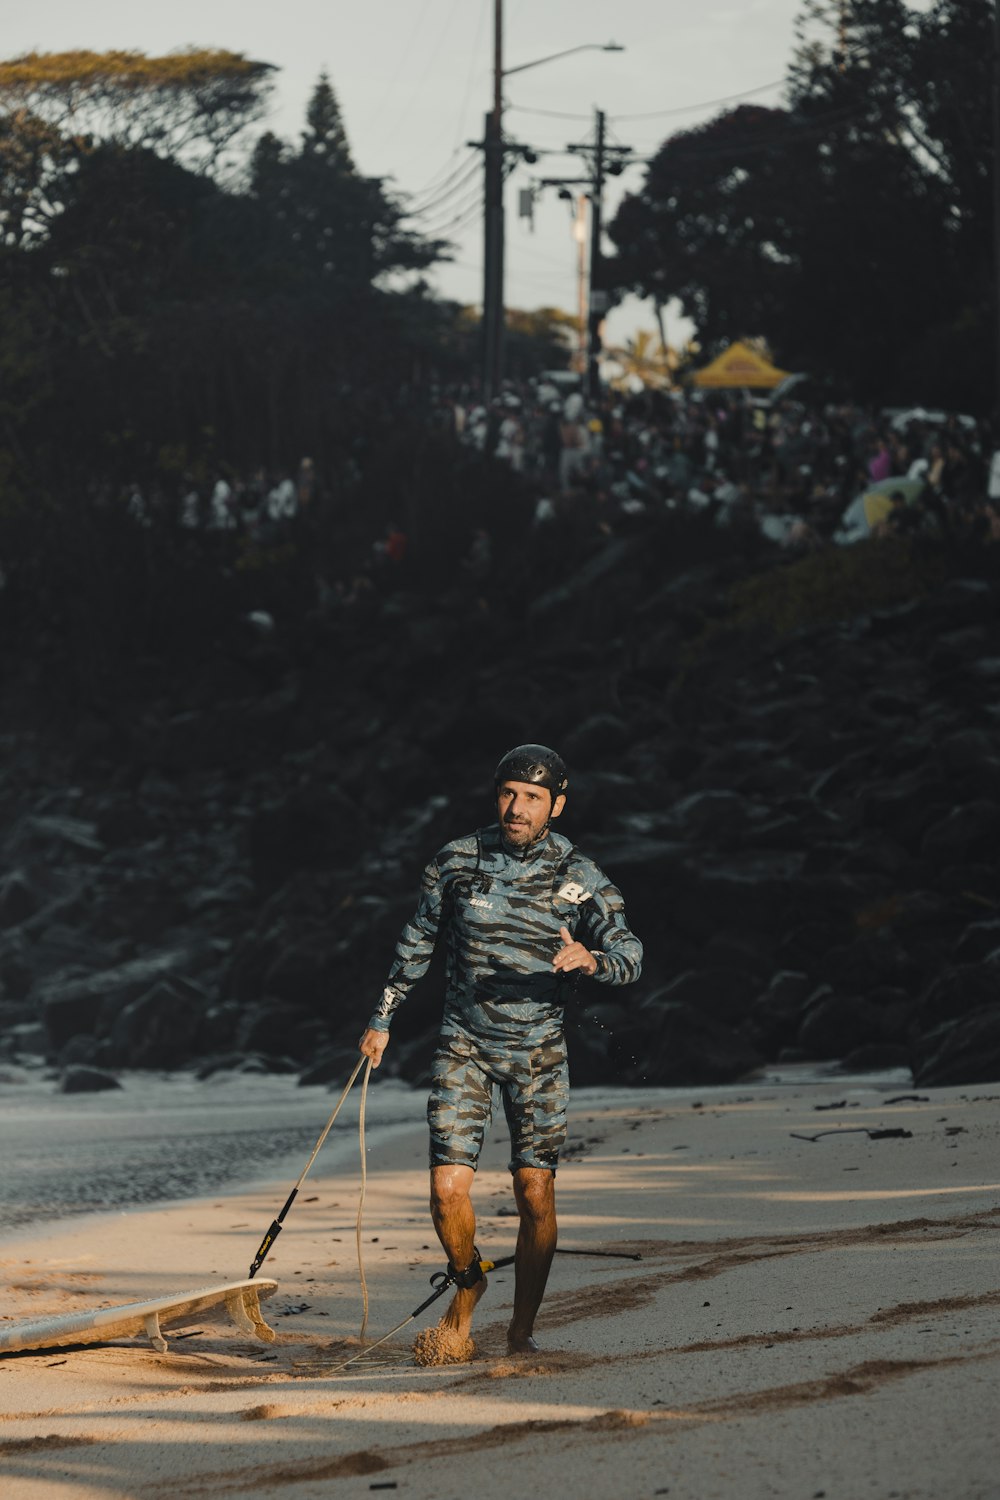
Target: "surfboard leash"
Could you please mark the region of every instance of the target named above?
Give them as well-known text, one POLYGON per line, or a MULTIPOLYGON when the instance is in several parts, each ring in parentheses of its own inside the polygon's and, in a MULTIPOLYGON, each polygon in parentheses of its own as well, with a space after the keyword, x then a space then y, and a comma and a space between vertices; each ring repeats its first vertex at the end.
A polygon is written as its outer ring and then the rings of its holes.
POLYGON ((286 1217, 306 1177, 317 1157, 361 1069, 367 1064, 362 1087, 360 1125, 362 1169, 362 1192, 357 1221, 357 1242, 365 1309, 366 1322, 368 1300, 360 1249, 361 1221, 366 1183, 364 1130, 364 1114, 367 1091, 372 1065, 372 1059, 361 1056, 350 1077, 307 1162, 280 1211, 265 1233, 247 1275, 253 1279, 265 1261, 282 1229, 286 1217))

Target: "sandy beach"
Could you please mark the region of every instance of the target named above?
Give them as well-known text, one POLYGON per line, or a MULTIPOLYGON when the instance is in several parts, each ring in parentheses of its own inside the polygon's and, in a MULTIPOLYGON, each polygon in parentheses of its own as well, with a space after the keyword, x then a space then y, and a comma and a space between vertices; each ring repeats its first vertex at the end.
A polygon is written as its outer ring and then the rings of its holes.
MULTIPOLYGON (((642 1260, 557 1256, 537 1331, 542 1354, 513 1360, 504 1350, 513 1272, 496 1272, 478 1312, 474 1362, 440 1369, 417 1368, 410 1353, 415 1332, 435 1320, 438 1308, 342 1374, 332 1368, 358 1349, 361 1300, 354 1241, 359 1169, 346 1140, 316 1165, 263 1272, 280 1284, 262 1310, 278 1336, 273 1344, 252 1340, 228 1323, 205 1320, 166 1329, 169 1351, 157 1355, 143 1339, 0 1358, 0 1469, 5 1500, 247 1496, 317 1497, 394 1490, 415 1500, 491 1499, 520 1491, 606 1500, 667 1494, 675 1500, 778 1496, 886 1500, 983 1500, 1000 1495, 1000 1423, 996 1422, 1000 1339, 1000 1086, 925 1090, 835 1081, 576 1097, 567 1157, 557 1180, 562 1248, 641 1252, 642 1260)), ((260 1238, 291 1185, 285 1177, 197 1200, 32 1227, 0 1242, 2 1325, 159 1296, 244 1277, 260 1238)), ((371 1303, 369 1340, 397 1324, 429 1293, 428 1277, 443 1264, 426 1216, 425 1131, 417 1122, 371 1138, 363 1246, 371 1303)), ((508 1254, 515 1236, 503 1142, 496 1129, 475 1188, 483 1254, 508 1254)))

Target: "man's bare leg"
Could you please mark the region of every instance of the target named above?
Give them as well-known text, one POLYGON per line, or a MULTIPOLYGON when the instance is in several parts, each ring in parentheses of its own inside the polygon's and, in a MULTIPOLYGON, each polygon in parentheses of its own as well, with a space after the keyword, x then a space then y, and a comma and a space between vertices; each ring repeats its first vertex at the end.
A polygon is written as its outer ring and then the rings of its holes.
MULTIPOLYGON (((431 1169, 431 1213, 435 1229, 451 1265, 460 1270, 466 1269, 475 1259, 475 1236, 476 1222, 470 1194, 475 1175, 473 1168, 463 1165, 437 1166, 431 1169)), ((457 1288, 448 1309, 440 1321, 443 1326, 453 1328, 463 1339, 469 1336, 474 1310, 487 1285, 485 1277, 470 1288, 457 1288)))
POLYGON ((516 1248, 514 1313, 508 1331, 508 1348, 511 1353, 530 1353, 538 1349, 533 1336, 534 1321, 542 1300, 557 1241, 554 1184, 554 1173, 545 1169, 523 1167, 516 1170, 513 1176, 513 1187, 520 1218, 520 1226, 516 1248))

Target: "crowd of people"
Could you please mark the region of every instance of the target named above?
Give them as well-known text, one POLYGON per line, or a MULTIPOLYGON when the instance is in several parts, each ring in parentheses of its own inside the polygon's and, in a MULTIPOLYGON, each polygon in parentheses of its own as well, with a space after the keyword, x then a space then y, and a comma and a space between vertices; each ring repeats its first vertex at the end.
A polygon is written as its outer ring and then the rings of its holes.
MULTIPOLYGON (((879 411, 856 404, 811 399, 805 386, 761 396, 744 391, 653 390, 605 391, 593 401, 569 371, 510 384, 487 406, 471 386, 432 389, 426 421, 434 432, 467 451, 507 465, 533 504, 534 532, 552 537, 614 535, 666 511, 687 510, 794 551, 931 528, 993 542, 1000 540, 1000 452, 986 423, 960 414, 916 409, 879 411)), ((229 538, 222 551, 238 560, 280 545, 302 532, 303 517, 342 503, 352 477, 346 470, 332 487, 307 457, 291 473, 215 474, 196 483, 189 475, 171 496, 129 487, 124 502, 135 523, 147 528, 166 518, 181 535, 229 538)), ((365 610, 405 580, 414 551, 404 524, 372 518, 367 540, 345 557, 341 577, 328 568, 316 574, 320 610, 365 610)), ((494 537, 471 516, 467 536, 456 539, 461 583, 478 597, 484 594, 493 566, 494 537)))
POLYGON ((722 524, 754 525, 768 538, 787 547, 814 547, 829 541, 850 542, 866 534, 936 525, 1000 540, 1000 451, 985 423, 959 414, 914 409, 881 411, 851 403, 832 404, 810 399, 800 387, 765 397, 742 391, 646 391, 629 394, 608 391, 596 402, 551 376, 506 389, 489 408, 465 391, 443 397, 457 441, 495 455, 538 485, 537 523, 553 519, 584 495, 594 496, 609 528, 621 518, 667 508, 710 509, 722 524), (850 505, 880 489, 886 503, 868 508, 872 518, 851 525, 850 505))

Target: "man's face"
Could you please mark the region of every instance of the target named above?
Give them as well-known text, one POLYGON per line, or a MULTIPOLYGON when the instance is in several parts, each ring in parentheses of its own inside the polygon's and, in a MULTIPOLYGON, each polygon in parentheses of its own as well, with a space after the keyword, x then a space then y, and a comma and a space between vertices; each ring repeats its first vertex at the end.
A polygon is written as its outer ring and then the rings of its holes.
POLYGON ((553 802, 551 793, 547 788, 531 783, 507 780, 501 783, 497 790, 498 819, 505 839, 513 847, 519 849, 527 848, 540 837, 548 820, 559 816, 565 804, 565 795, 558 795, 553 802))

